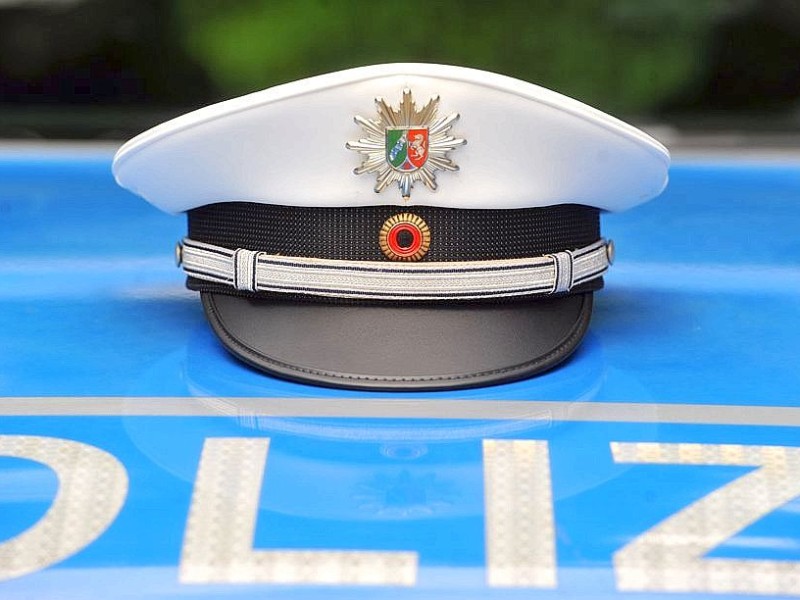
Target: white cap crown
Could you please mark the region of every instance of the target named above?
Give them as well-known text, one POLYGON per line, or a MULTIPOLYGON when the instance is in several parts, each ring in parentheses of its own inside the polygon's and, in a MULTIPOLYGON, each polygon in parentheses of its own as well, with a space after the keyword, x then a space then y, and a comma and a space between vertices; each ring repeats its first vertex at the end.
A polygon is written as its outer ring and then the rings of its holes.
POLYGON ((386 204, 499 209, 536 207, 567 203, 588 205, 608 210, 624 210, 658 195, 666 185, 670 153, 657 141, 635 128, 565 96, 513 78, 466 68, 429 64, 388 64, 348 70, 290 83, 203 108, 153 128, 126 143, 116 154, 113 169, 118 183, 172 214, 215 202, 238 201, 309 207, 366 206, 386 204), (397 175, 376 194, 380 169, 354 174, 370 156, 345 147, 365 138, 365 128, 355 121, 379 123, 378 98, 397 111, 405 92, 409 90, 418 111, 432 98, 439 97, 436 119, 453 115, 436 151, 432 128, 427 166, 435 179, 432 186, 420 171, 406 200, 397 175), (436 167, 435 157, 449 161, 454 168, 436 167), (468 142, 442 144, 444 138, 468 142))

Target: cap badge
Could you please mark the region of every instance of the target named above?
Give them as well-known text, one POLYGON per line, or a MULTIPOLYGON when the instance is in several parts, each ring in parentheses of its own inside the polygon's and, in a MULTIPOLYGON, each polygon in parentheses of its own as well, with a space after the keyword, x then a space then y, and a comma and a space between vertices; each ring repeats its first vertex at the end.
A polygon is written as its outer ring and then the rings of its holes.
POLYGON ((422 181, 430 190, 437 190, 435 170, 457 171, 458 167, 446 154, 466 143, 465 139, 456 138, 450 135, 450 129, 459 116, 457 112, 443 117, 437 117, 439 96, 433 97, 418 111, 410 89, 404 89, 399 107, 395 109, 382 98, 375 98, 379 118, 375 121, 357 115, 354 120, 364 131, 368 137, 346 143, 346 147, 363 155, 363 163, 353 171, 356 175, 376 173, 377 181, 374 189, 377 194, 396 182, 404 199, 408 199, 415 182, 422 181))

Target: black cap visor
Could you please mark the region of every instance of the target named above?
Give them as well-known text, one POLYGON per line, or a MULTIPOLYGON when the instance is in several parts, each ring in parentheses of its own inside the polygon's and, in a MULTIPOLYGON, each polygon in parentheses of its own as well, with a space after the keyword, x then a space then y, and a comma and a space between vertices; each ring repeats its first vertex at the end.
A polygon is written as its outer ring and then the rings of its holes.
POLYGON ((504 383, 528 377, 551 368, 566 359, 577 347, 589 325, 593 300, 591 292, 559 297, 498 303, 393 305, 328 303, 246 298, 203 291, 201 295, 206 315, 216 334, 231 353, 255 367, 279 377, 312 384, 367 390, 435 390, 465 388, 504 383))

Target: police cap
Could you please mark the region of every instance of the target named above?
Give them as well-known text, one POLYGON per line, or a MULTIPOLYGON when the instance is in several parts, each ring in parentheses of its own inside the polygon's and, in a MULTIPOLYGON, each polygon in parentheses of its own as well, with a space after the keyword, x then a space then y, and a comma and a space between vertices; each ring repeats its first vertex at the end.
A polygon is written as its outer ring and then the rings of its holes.
POLYGON ((593 299, 613 258, 613 245, 600 235, 600 212, 625 210, 660 194, 667 182, 669 154, 661 144, 634 127, 558 93, 513 78, 467 68, 429 64, 388 64, 348 70, 285 84, 197 110, 160 125, 127 142, 116 154, 113 169, 117 182, 167 212, 188 214, 188 233, 178 249, 189 289, 199 291, 207 318, 222 344, 238 358, 272 375, 317 384, 366 389, 451 389, 513 381, 550 369, 572 354, 589 326, 593 299))

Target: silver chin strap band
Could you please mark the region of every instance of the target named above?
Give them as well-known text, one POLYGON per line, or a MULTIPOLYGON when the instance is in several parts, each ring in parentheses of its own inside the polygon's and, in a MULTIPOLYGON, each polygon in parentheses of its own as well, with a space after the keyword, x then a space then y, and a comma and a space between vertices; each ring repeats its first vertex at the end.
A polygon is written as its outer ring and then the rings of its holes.
POLYGON ((602 239, 588 246, 530 258, 459 262, 402 263, 370 261, 357 261, 283 256, 242 249, 233 250, 184 238, 178 249, 178 261, 187 275, 199 279, 228 285, 239 291, 296 293, 315 296, 391 300, 439 300, 496 298, 520 296, 543 296, 570 291, 574 287, 602 276, 613 260, 613 243, 602 239))

